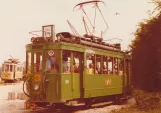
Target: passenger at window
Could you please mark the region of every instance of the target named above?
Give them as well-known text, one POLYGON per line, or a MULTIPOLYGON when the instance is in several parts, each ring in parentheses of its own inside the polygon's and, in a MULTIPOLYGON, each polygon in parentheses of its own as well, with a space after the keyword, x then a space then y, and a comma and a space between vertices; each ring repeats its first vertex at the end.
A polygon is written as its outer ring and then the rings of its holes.
POLYGON ((63 72, 66 73, 70 73, 70 59, 68 62, 68 58, 69 57, 65 56, 63 58, 63 72))
POLYGON ((103 74, 107 74, 108 71, 107 66, 108 65, 104 65, 103 70, 103 74))
POLYGON ((48 57, 46 61, 46 71, 55 73, 58 72, 58 68, 56 63, 56 59, 55 56, 50 56, 52 57, 48 57))
POLYGON ((94 74, 94 64, 92 63, 89 64, 88 74, 94 74))
POLYGON ((50 57, 49 57, 47 58, 46 59, 46 71, 49 72, 51 71, 51 64, 50 57))
POLYGON ((74 53, 74 59, 73 63, 74 73, 79 73, 80 69, 79 68, 80 56, 78 53, 74 53))

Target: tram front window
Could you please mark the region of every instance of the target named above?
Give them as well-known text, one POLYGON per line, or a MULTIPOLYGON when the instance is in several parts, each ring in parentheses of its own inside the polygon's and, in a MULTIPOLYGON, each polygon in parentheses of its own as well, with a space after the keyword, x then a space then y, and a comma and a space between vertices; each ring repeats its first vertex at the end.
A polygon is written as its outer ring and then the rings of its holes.
POLYGON ((9 65, 4 65, 4 71, 7 72, 9 71, 9 65))
POLYGON ((35 53, 34 54, 34 72, 40 72, 42 69, 42 53, 41 52, 37 52, 35 53))
POLYGON ((63 73, 71 73, 71 63, 70 65, 71 59, 71 51, 63 50, 63 60, 62 58, 63 64, 63 73))
POLYGON ((13 70, 13 65, 10 65, 10 72, 14 71, 13 70))
POLYGON ((59 58, 58 50, 48 50, 46 53, 46 70, 45 68, 46 72, 51 73, 58 73, 59 72, 59 68, 58 64, 59 58))
POLYGON ((27 53, 27 55, 26 59, 27 57, 26 62, 26 73, 29 74, 31 73, 31 53, 27 53))

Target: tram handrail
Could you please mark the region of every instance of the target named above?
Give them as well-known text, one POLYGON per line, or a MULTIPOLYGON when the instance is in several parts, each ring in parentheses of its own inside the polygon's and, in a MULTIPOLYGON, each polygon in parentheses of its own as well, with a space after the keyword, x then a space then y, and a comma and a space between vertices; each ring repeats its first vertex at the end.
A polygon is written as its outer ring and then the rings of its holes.
POLYGON ((25 87, 24 89, 25 84, 29 77, 30 79, 31 76, 32 75, 28 76, 27 76, 24 81, 23 84, 23 91, 26 96, 31 97, 30 95, 25 92, 25 87))

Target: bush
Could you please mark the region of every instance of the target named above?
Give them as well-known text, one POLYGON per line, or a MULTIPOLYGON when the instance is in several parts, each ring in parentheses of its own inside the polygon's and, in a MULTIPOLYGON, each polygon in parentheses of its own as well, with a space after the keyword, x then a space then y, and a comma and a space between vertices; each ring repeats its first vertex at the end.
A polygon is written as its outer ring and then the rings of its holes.
POLYGON ((160 104, 161 99, 160 101, 161 93, 152 92, 148 92, 138 89, 134 89, 133 91, 133 95, 135 99, 137 108, 141 109, 142 110, 147 111, 157 109, 161 107, 161 102, 160 104))

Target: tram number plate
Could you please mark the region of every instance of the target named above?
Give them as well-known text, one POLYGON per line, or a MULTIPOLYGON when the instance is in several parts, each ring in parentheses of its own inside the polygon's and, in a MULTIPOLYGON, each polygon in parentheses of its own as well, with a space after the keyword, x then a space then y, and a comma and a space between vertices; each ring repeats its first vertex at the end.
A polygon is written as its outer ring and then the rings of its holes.
POLYGON ((4 76, 7 77, 11 74, 8 73, 4 73, 4 76))

